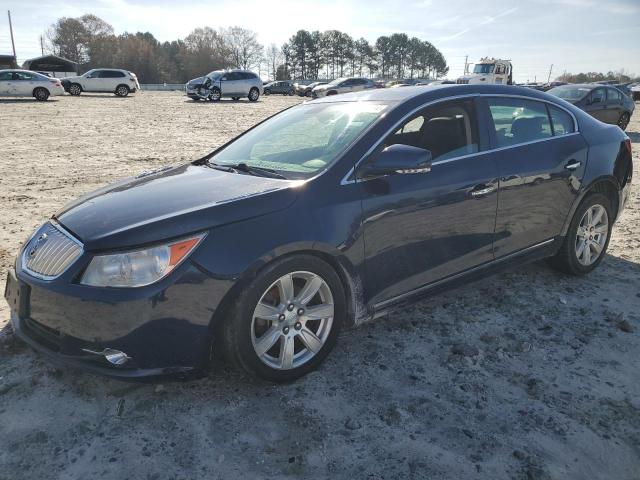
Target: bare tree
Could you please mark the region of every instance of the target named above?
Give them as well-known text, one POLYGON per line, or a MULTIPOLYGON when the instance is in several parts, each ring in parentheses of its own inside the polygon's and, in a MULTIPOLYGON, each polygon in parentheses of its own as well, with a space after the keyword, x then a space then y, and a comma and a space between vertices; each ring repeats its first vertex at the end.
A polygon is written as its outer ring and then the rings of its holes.
POLYGON ((223 30, 223 36, 225 44, 229 51, 231 64, 237 68, 241 68, 246 70, 256 67, 259 63, 263 56, 263 46, 257 40, 255 32, 239 27, 233 27, 223 30))
POLYGON ((265 57, 268 65, 269 73, 271 79, 275 80, 277 76, 277 69, 279 65, 282 61, 282 55, 280 50, 275 43, 271 43, 267 48, 265 57))

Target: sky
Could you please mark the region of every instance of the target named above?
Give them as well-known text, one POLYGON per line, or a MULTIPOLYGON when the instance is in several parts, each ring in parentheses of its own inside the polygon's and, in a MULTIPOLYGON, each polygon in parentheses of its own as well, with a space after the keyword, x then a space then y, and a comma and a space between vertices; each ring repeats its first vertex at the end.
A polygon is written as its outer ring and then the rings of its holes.
POLYGON ((183 38, 195 28, 205 26, 216 28, 236 25, 254 30, 264 46, 274 43, 280 45, 299 29, 316 30, 339 29, 356 38, 364 37, 373 42, 378 36, 399 32, 429 41, 442 51, 450 67, 449 79, 463 74, 466 55, 471 64, 485 56, 511 59, 514 66, 514 79, 518 82, 547 80, 552 65, 551 79, 565 72, 616 71, 621 69, 640 76, 640 0, 397 0, 327 0, 315 1, 293 0, 259 0, 200 2, 179 2, 168 0, 54 0, 0 0, 0 54, 12 53, 6 11, 11 9, 18 62, 40 55, 39 36, 61 16, 77 17, 87 13, 93 13, 110 23, 118 34, 125 32, 148 31, 161 41, 183 38))

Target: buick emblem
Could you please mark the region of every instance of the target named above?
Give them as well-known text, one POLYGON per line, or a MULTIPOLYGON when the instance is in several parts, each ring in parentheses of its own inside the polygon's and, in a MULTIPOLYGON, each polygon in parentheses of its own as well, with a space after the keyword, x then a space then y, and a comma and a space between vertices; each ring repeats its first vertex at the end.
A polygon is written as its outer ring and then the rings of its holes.
POLYGON ((29 257, 33 257, 36 253, 39 248, 47 241, 48 237, 46 233, 43 233, 37 238, 29 252, 29 257))

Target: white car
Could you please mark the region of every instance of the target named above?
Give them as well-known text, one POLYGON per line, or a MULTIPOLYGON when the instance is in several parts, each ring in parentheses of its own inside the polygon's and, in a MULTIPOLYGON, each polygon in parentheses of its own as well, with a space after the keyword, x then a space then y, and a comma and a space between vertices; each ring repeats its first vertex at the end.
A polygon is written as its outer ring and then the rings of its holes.
POLYGON ((354 77, 348 78, 339 78, 327 84, 316 86, 312 91, 313 98, 315 98, 344 93, 360 91, 366 89, 375 88, 375 84, 370 79, 354 77))
POLYGON ((66 91, 73 95, 79 95, 83 92, 106 92, 113 93, 118 96, 124 97, 140 88, 137 77, 134 73, 120 69, 109 69, 102 68, 98 69, 93 69, 80 76, 63 78, 62 83, 66 91))
POLYGON ((50 96, 63 95, 64 89, 59 79, 51 78, 33 71, 14 69, 16 70, 0 70, 0 96, 20 96, 33 97, 39 101, 46 101, 50 96))

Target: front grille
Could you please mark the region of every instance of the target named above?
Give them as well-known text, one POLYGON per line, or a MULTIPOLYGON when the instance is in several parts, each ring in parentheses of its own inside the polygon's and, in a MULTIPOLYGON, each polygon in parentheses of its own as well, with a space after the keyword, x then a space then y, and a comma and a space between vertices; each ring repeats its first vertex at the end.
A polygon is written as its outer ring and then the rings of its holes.
POLYGON ((36 233, 27 244, 24 249, 22 255, 22 267, 28 272, 37 277, 45 279, 52 279, 63 273, 82 253, 82 245, 59 227, 47 222, 36 233))

